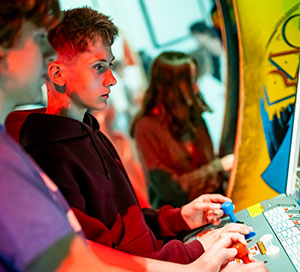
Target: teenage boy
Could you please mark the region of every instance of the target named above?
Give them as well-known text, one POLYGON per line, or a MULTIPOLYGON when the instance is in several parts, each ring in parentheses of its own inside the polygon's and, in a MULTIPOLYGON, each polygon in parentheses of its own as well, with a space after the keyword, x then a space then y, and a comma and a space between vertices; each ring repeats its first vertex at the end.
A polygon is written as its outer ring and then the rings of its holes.
POLYGON ((242 224, 232 224, 203 236, 200 242, 196 240, 186 245, 177 240, 172 240, 161 247, 157 239, 164 238, 174 238, 179 232, 189 230, 211 222, 218 224, 220 215, 223 215, 220 208, 222 203, 230 200, 222 195, 204 195, 181 208, 175 209, 167 205, 158 211, 149 209, 141 210, 126 173, 117 153, 108 139, 100 132, 98 123, 94 117, 86 112, 90 110, 99 110, 104 109, 112 86, 117 83, 110 69, 114 59, 111 50, 111 46, 118 31, 116 27, 108 17, 89 8, 79 8, 65 12, 63 22, 49 33, 50 42, 58 54, 57 60, 48 66, 48 99, 47 114, 32 113, 27 119, 21 131, 21 143, 50 177, 54 180, 68 201, 80 222, 86 237, 91 240, 132 254, 180 263, 189 263, 195 260, 225 233, 232 232, 246 234, 252 229, 242 224))

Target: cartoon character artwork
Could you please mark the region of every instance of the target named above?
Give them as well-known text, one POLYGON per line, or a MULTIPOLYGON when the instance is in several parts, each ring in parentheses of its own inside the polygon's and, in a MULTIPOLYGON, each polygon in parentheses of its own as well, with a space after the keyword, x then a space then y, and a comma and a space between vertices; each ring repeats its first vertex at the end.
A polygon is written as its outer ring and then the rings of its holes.
POLYGON ((285 191, 291 139, 291 133, 298 73, 300 50, 300 0, 281 0, 275 1, 269 0, 261 1, 233 0, 234 4, 238 31, 240 64, 240 96, 239 111, 235 149, 235 155, 236 161, 229 182, 227 194, 237 204, 236 210, 243 209, 250 205, 275 196, 285 191))
POLYGON ((292 126, 296 89, 298 77, 300 50, 300 2, 290 8, 279 20, 276 24, 266 47, 267 59, 267 64, 265 68, 265 82, 263 87, 264 95, 260 100, 261 117, 267 146, 270 159, 270 163, 261 176, 266 183, 272 188, 279 193, 285 193, 292 131, 292 126))

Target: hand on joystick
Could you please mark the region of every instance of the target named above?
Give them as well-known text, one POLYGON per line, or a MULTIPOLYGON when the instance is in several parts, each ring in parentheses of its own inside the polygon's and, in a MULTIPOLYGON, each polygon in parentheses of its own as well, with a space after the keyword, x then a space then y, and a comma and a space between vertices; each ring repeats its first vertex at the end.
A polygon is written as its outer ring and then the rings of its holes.
MULTIPOLYGON (((227 214, 230 218, 230 219, 233 223, 237 223, 237 220, 233 212, 234 211, 234 207, 232 203, 233 202, 224 202, 221 207, 224 213, 227 214)), ((249 232, 249 234, 245 235, 245 239, 247 240, 256 235, 256 233, 254 232, 249 232)))
POLYGON ((247 249, 245 245, 239 242, 235 243, 231 246, 229 247, 234 248, 238 251, 237 252, 236 258, 240 259, 246 264, 251 262, 249 258, 249 254, 247 249))

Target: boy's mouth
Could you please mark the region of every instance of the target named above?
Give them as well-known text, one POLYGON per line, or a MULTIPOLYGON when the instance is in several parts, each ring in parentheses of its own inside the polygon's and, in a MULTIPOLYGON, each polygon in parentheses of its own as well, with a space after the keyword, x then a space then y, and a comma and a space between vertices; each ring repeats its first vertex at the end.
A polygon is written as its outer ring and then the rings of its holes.
POLYGON ((109 99, 109 93, 107 93, 102 95, 101 94, 101 98, 107 99, 108 97, 109 99))

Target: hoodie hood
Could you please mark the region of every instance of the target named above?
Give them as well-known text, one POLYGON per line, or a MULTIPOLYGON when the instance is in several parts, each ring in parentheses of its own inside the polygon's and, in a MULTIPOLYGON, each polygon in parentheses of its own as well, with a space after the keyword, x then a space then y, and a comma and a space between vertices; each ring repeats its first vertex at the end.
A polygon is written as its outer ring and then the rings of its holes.
POLYGON ((107 167, 101 151, 98 149, 97 141, 101 140, 105 147, 106 143, 99 131, 99 124, 95 117, 88 113, 85 114, 83 122, 71 118, 49 114, 41 113, 33 113, 28 116, 21 129, 20 134, 20 143, 26 150, 31 148, 31 146, 36 146, 50 143, 83 138, 90 138, 102 164, 103 170, 107 178, 110 179, 107 167))
POLYGON ((90 129, 95 132, 99 132, 99 125, 96 119, 91 114, 87 113, 85 114, 83 122, 81 122, 71 118, 48 114, 38 113, 33 113, 28 116, 21 129, 20 134, 20 143, 25 147, 35 144, 48 143, 70 139, 76 138, 88 135, 90 129))

